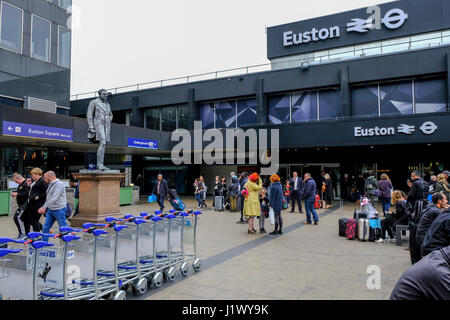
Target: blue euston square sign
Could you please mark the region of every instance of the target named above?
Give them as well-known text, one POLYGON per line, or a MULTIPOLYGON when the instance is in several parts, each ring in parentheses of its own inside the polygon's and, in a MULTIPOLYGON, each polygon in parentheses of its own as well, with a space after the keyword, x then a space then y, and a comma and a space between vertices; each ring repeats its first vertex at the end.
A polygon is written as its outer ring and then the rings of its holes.
POLYGON ((73 142, 73 130, 60 128, 49 127, 37 125, 3 121, 3 136, 9 136, 40 139, 73 142))
POLYGON ((128 138, 128 147, 135 148, 147 149, 158 150, 158 142, 156 141, 142 139, 132 138, 128 138))

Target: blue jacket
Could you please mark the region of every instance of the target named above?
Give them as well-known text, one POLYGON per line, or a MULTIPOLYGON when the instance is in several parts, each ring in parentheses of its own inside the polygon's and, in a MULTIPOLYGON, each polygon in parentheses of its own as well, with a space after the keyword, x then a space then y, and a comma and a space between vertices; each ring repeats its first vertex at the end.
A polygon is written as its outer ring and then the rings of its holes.
POLYGON ((284 199, 280 182, 275 182, 277 183, 272 183, 269 188, 269 206, 273 208, 274 212, 280 212, 282 211, 283 203, 283 199, 284 199))
MULTIPOLYGON (((245 188, 244 187, 248 180, 248 177, 245 178, 240 181, 240 192, 243 192, 241 191, 245 188)), ((245 197, 241 194, 243 193, 240 193, 239 196, 243 198, 245 197)))
POLYGON ((311 197, 315 197, 316 195, 316 183, 314 179, 312 178, 311 178, 307 180, 305 184, 304 194, 304 198, 307 199, 311 197))

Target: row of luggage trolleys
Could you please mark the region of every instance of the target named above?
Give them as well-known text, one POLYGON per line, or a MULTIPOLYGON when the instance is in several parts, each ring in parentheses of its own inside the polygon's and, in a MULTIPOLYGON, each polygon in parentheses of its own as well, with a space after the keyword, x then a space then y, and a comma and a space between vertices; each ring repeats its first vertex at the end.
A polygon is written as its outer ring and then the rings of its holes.
POLYGON ((28 234, 29 239, 23 240, 0 238, 0 243, 8 243, 8 249, 0 249, 0 298, 5 299, 32 300, 89 300, 104 299, 125 300, 127 290, 131 289, 135 295, 144 295, 151 286, 158 288, 166 281, 174 281, 178 271, 185 277, 188 273, 190 264, 195 272, 201 268, 201 260, 197 255, 197 233, 200 211, 177 212, 172 209, 168 215, 157 210, 153 216, 143 212, 138 216, 128 215, 121 219, 108 217, 105 224, 85 223, 82 230, 63 226, 57 235, 45 234, 34 232, 28 234))

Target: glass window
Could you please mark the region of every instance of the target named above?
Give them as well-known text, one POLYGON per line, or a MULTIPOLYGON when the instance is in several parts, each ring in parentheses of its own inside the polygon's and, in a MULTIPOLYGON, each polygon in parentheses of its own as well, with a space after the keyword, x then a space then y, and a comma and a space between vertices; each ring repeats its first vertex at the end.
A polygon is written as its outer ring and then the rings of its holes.
POLYGON ((256 99, 245 99, 241 100, 237 100, 237 125, 239 126, 243 126, 255 124, 257 123, 257 122, 256 99))
POLYGON ((361 56, 368 56, 381 54, 381 42, 375 42, 373 43, 372 43, 360 45, 355 46, 355 54, 361 56))
POLYGON ((178 109, 178 128, 181 129, 188 129, 189 120, 188 113, 188 106, 186 105, 182 106, 179 106, 178 109))
POLYGON ((226 101, 217 103, 216 106, 216 125, 215 125, 217 129, 224 128, 235 128, 236 126, 236 100, 232 100, 230 101, 226 101))
POLYGON ((22 54, 22 44, 23 22, 23 11, 4 2, 1 2, 1 31, 0 46, 5 49, 11 50, 22 54))
POLYGON ((203 124, 203 129, 213 129, 214 127, 214 122, 215 114, 214 107, 214 103, 208 103, 204 104, 200 104, 200 117, 203 124))
POLYGON ((412 88, 412 81, 399 83, 380 85, 381 115, 391 115, 395 114, 402 115, 409 115, 413 113, 412 88))
POLYGON ((32 31, 31 54, 33 58, 35 58, 46 61, 50 61, 50 32, 51 26, 50 22, 37 16, 32 15, 32 31))
POLYGON ((430 33, 411 37, 411 49, 427 47, 439 45, 441 44, 441 34, 442 33, 439 32, 435 33, 430 33))
POLYGON ((334 119, 342 117, 342 100, 340 90, 335 90, 319 91, 319 116, 320 120, 334 119))
POLYGON ((382 53, 384 54, 391 53, 399 51, 405 51, 409 49, 410 47, 410 38, 408 37, 409 38, 404 38, 392 40, 383 41, 382 44, 382 53))
POLYGON ((148 129, 156 130, 160 131, 160 116, 161 110, 158 108, 153 108, 145 111, 145 127, 148 129))
POLYGON ((269 119, 268 119, 271 123, 275 124, 288 123, 290 122, 290 94, 285 94, 281 95, 273 96, 268 99, 269 116, 268 114, 269 119))
POLYGON ((300 122, 317 121, 317 92, 297 92, 293 93, 292 98, 292 122, 300 122))
POLYGON ((67 29, 60 26, 59 25, 58 36, 58 65, 63 67, 70 68, 71 62, 71 34, 70 30, 67 29))
POLYGON ((433 80, 422 80, 414 82, 415 94, 415 113, 418 114, 426 113, 445 112, 447 111, 446 85, 446 81, 442 79, 437 79, 433 80))
POLYGON ((446 44, 450 43, 450 31, 446 31, 442 32, 442 44, 446 44))
POLYGON ((163 107, 161 113, 161 121, 162 131, 171 132, 175 131, 176 127, 177 107, 163 107))
POLYGON ((59 0, 59 6, 64 9, 68 9, 72 4, 72 0, 59 0))
POLYGON ((12 176, 15 172, 18 172, 19 154, 18 149, 12 148, 5 148, 3 145, 0 151, 0 163, 2 163, 2 166, 0 166, 0 173, 2 177, 8 176, 12 176))
POLYGON ((363 117, 372 116, 379 116, 378 93, 378 85, 373 85, 369 86, 356 87, 351 90, 352 108, 352 115, 355 117, 365 116, 363 117))
POLYGON ((329 59, 332 60, 337 60, 353 58, 355 54, 353 45, 349 47, 347 47, 331 50, 329 52, 329 59))
POLYGON ((3 97, 0 96, 0 107, 5 106, 10 107, 14 107, 23 108, 23 106, 24 102, 22 100, 18 100, 9 98, 3 97))

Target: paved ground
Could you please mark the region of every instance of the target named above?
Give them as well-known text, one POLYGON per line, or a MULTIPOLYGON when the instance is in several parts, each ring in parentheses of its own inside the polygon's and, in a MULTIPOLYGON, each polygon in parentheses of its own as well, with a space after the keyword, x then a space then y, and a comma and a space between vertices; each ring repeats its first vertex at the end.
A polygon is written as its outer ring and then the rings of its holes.
MULTIPOLYGON (((342 217, 352 217, 354 209, 354 204, 348 204, 342 209, 320 210, 320 226, 303 225, 305 215, 283 212, 285 235, 276 237, 269 235, 247 235, 247 225, 236 224, 240 214, 205 210, 201 217, 198 236, 199 254, 203 261, 201 272, 195 273, 191 270, 186 278, 178 274, 175 283, 166 283, 159 289, 150 290, 142 299, 161 299, 204 300, 235 299, 239 300, 264 299, 312 300, 319 299, 388 299, 391 292, 398 278, 410 266, 409 252, 405 250, 406 246, 398 247, 393 243, 383 244, 347 240, 338 236, 338 220, 342 217), (370 276, 367 272, 368 266, 378 266, 380 271, 381 288, 372 290, 367 289, 367 281, 370 276)), ((0 217, 0 236, 15 236, 15 228, 10 217, 0 217)), ((141 204, 121 208, 122 213, 136 213, 155 210, 155 205, 141 204)), ((266 220, 268 232, 273 231, 270 223, 266 220)), ((194 201, 186 200, 188 207, 194 206, 194 201)))

